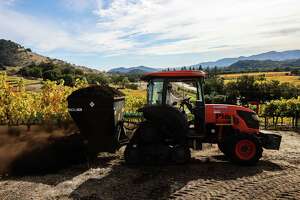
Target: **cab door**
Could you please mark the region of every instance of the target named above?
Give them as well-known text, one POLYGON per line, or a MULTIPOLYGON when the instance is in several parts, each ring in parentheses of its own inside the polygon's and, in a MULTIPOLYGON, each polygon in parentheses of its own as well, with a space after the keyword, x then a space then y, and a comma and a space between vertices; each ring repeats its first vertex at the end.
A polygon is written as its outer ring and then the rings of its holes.
POLYGON ((196 101, 195 108, 195 113, 194 111, 195 119, 195 127, 196 133, 203 135, 205 132, 205 104, 203 88, 203 79, 199 79, 201 80, 198 80, 196 84, 197 84, 197 95, 198 97, 196 101))

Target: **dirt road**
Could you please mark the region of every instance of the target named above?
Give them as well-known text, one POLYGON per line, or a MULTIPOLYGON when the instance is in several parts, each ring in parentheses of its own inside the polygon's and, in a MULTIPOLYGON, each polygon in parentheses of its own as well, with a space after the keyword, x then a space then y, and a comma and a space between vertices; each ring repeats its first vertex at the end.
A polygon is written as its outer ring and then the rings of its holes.
POLYGON ((51 174, 43 176, 36 176, 13 178, 4 178, 0 179, 0 199, 101 199, 105 200, 110 199, 200 199, 300 199, 300 134, 289 132, 276 132, 283 136, 282 145, 280 151, 264 151, 263 157, 257 166, 249 167, 244 167, 236 166, 228 162, 217 149, 216 147, 202 152, 193 152, 193 159, 191 163, 187 165, 173 166, 163 166, 157 167, 153 166, 141 167, 126 167, 122 159, 121 152, 117 155, 102 154, 97 161, 89 165, 79 165, 60 171, 55 174, 51 174))

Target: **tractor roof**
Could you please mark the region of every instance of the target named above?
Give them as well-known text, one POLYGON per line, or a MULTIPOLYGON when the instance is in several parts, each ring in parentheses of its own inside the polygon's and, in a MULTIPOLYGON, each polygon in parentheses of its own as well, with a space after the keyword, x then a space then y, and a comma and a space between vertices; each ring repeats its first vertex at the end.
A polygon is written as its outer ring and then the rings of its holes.
POLYGON ((140 79, 147 81, 151 79, 158 78, 194 78, 201 78, 205 77, 206 73, 202 71, 188 70, 183 70, 179 71, 174 71, 156 72, 148 73, 141 77, 143 78, 140 79))

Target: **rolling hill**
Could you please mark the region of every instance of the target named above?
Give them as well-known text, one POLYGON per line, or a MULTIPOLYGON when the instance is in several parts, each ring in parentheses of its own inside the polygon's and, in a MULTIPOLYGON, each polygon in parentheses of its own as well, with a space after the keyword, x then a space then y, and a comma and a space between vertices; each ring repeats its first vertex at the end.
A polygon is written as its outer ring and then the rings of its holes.
POLYGON ((153 68, 144 66, 138 66, 136 67, 131 67, 127 68, 123 67, 118 68, 114 68, 108 71, 110 73, 129 74, 141 74, 151 72, 153 72, 161 70, 162 69, 157 68, 153 68))
POLYGON ((244 60, 238 61, 228 67, 225 67, 224 70, 229 71, 235 72, 246 71, 258 71, 256 70, 265 71, 270 71, 274 70, 276 71, 286 69, 286 70, 290 69, 299 69, 300 67, 300 59, 293 59, 291 60, 274 61, 272 60, 244 60))
POLYGON ((255 60, 260 61, 264 60, 281 61, 287 60, 300 59, 300 50, 291 50, 287 51, 281 51, 283 52, 272 51, 255 55, 249 56, 242 56, 234 58, 224 58, 216 61, 210 62, 203 62, 192 66, 197 66, 201 65, 203 67, 213 67, 215 66, 220 67, 224 67, 229 66, 239 61, 248 60, 255 60))
POLYGON ((58 66, 64 66, 64 67, 68 66, 77 68, 81 69, 86 72, 98 72, 98 70, 88 68, 83 66, 79 66, 57 59, 50 58, 33 52, 28 48, 26 48, 12 41, 3 39, 0 39, 0 66, 8 68, 13 67, 24 67, 28 66, 33 65, 33 64, 38 65, 42 63, 51 63, 58 66))

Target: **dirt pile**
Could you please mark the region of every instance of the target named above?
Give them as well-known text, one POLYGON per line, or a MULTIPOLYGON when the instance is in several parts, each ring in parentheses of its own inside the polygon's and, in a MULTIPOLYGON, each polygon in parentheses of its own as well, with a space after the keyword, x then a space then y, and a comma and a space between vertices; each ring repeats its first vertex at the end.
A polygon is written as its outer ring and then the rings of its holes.
POLYGON ((115 97, 122 97, 126 96, 120 91, 114 88, 104 85, 92 85, 92 86, 85 88, 80 89, 73 92, 68 99, 70 100, 68 101, 72 101, 72 99, 83 98, 83 99, 87 98, 90 99, 96 98, 102 100, 106 100, 108 101, 115 97))
POLYGON ((13 175, 36 174, 41 174, 55 171, 69 165, 85 161, 87 157, 85 153, 85 148, 84 141, 81 135, 77 133, 66 135, 61 131, 52 133, 41 132, 37 133, 22 133, 18 135, 13 135, 6 133, 1 133, 0 138, 0 174, 5 175, 13 175))

